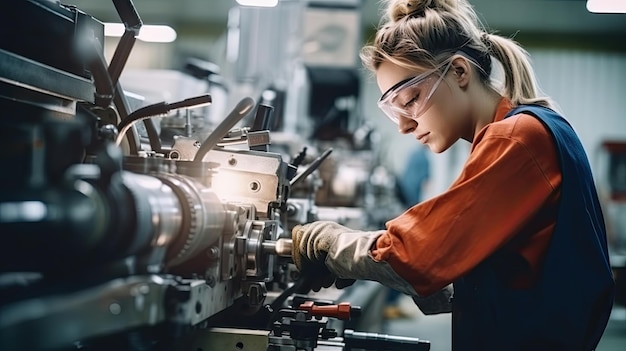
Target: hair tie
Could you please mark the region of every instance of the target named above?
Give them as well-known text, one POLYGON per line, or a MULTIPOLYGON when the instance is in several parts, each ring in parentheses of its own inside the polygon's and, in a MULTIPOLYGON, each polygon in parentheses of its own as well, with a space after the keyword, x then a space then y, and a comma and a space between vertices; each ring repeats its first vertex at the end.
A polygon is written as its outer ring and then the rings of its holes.
POLYGON ((480 39, 485 45, 489 46, 491 45, 491 41, 490 34, 486 32, 483 32, 481 35, 480 39))
POLYGON ((391 7, 391 11, 389 13, 391 19, 395 22, 399 21, 406 18, 419 17, 423 17, 425 13, 427 6, 426 1, 416 0, 408 0, 404 1, 398 1, 396 6, 391 7))

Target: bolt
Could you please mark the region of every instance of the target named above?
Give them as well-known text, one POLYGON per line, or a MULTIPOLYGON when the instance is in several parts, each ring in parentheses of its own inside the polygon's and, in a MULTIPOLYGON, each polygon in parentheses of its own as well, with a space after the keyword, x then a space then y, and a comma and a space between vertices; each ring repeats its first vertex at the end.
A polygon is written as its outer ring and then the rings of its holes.
POLYGON ((287 205, 287 215, 291 217, 295 216, 299 211, 298 208, 299 207, 293 204, 289 203, 287 205))
POLYGON ((220 254, 220 252, 219 248, 213 246, 209 248, 206 253, 207 257, 211 259, 215 259, 219 258, 220 254))
POLYGON ((121 312, 121 307, 118 303, 114 302, 109 305, 109 310, 111 314, 115 315, 119 315, 121 312))
POLYGON ((216 285, 216 280, 214 276, 210 275, 208 275, 205 280, 205 283, 212 288, 214 288, 216 285))

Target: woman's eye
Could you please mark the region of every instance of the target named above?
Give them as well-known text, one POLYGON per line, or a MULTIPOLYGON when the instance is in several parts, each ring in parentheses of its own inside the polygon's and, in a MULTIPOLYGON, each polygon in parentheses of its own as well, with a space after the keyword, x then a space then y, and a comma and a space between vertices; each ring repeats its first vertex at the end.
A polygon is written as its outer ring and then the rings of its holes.
POLYGON ((416 94, 414 97, 407 102, 406 102, 404 106, 405 108, 410 106, 412 103, 416 102, 419 98, 419 94, 416 94))

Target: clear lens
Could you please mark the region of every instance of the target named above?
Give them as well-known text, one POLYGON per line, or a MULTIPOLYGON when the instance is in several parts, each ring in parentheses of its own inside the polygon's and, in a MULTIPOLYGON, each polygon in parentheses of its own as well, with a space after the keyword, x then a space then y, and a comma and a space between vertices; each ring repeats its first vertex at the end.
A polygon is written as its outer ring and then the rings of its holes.
POLYGON ((386 92, 381 98, 378 103, 379 108, 395 123, 398 124, 400 117, 409 118, 416 118, 420 116, 429 108, 431 97, 446 74, 450 66, 449 62, 445 69, 440 75, 436 74, 437 70, 430 71, 415 77, 386 92))

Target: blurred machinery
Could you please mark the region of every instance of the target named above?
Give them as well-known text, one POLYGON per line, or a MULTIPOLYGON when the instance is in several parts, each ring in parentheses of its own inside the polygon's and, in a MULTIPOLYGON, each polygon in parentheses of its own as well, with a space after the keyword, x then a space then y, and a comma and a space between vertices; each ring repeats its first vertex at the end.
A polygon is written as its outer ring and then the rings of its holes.
POLYGON ((619 140, 607 140, 602 143, 600 151, 598 168, 597 170, 600 175, 598 185, 601 190, 603 201, 603 206, 607 228, 608 244, 611 264, 614 274, 617 289, 616 296, 616 302, 622 305, 626 305, 626 142, 619 140))
MULTIPOLYGON (((0 155, 7 170, 0 173, 0 231, 4 239, 0 249, 0 350, 276 350, 429 350, 427 341, 350 330, 361 311, 358 306, 326 300, 309 295, 307 278, 299 276, 291 261, 290 227, 319 217, 313 199, 320 185, 312 175, 330 153, 330 149, 308 159, 304 152, 290 161, 269 149, 272 107, 244 97, 224 118, 211 117, 212 128, 198 141, 185 124, 166 141, 151 117, 185 110, 185 122, 191 126, 189 109, 209 105, 214 96, 207 94, 139 107, 133 97, 122 89, 119 79, 142 23, 131 0, 112 0, 126 30, 109 64, 103 57, 103 23, 76 8, 53 0, 9 0, 0 4, 0 22, 8 35, 0 37, 0 155), (248 117, 252 126, 234 128, 248 117), (292 197, 298 187, 302 198, 292 197), (26 24, 29 29, 12 31, 26 24)), ((207 74, 204 66, 189 67, 196 74, 207 74)))
POLYGON ((361 0, 280 0, 276 8, 236 7, 229 15, 228 50, 226 66, 232 69, 233 91, 251 91, 264 103, 275 107, 275 121, 269 126, 273 133, 271 150, 291 156, 306 147, 305 163, 314 159, 328 148, 333 148, 333 157, 321 165, 310 181, 292 190, 292 196, 304 198, 312 194, 317 216, 322 219, 331 220, 359 229, 380 229, 385 221, 398 215, 404 210, 396 196, 393 176, 381 165, 378 134, 366 119, 360 103, 362 69, 358 56, 361 39, 361 0), (263 47, 262 54, 253 48, 263 47))

